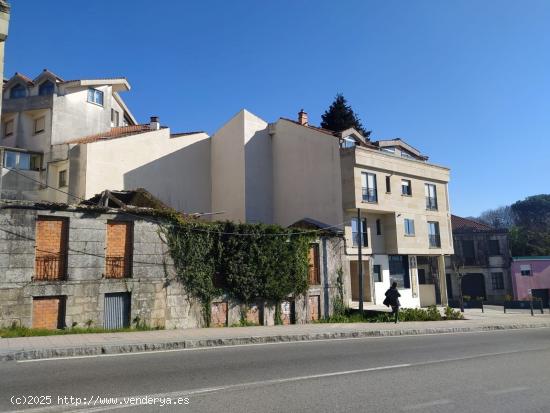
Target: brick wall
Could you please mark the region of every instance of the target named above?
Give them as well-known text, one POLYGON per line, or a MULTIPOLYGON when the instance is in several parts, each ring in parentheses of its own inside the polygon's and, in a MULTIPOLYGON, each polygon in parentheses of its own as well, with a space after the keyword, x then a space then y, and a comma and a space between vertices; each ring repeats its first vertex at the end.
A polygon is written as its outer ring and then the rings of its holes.
POLYGON ((68 231, 68 220, 63 218, 55 218, 38 216, 36 223, 36 246, 35 275, 36 279, 57 279, 62 278, 65 274, 68 231))
POLYGON ((132 249, 133 249, 132 241, 133 239, 133 227, 131 222, 108 221, 107 225, 106 246, 106 277, 111 278, 122 278, 130 276, 132 249))
POLYGON ((60 312, 62 312, 62 298, 58 297, 37 297, 33 299, 32 327, 35 328, 56 329, 61 327, 60 312))

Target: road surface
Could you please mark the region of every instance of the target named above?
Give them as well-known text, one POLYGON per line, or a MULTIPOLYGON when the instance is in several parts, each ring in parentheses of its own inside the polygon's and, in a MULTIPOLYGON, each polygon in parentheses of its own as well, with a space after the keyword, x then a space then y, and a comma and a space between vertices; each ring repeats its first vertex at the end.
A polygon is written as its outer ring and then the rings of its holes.
POLYGON ((0 412, 11 411, 48 412, 54 411, 185 412, 403 412, 511 412, 550 412, 550 328, 493 332, 315 341, 311 342, 267 344, 122 355, 0 363, 0 412), (73 396, 73 402, 87 405, 67 405, 73 396), (29 405, 29 401, 43 403, 29 405))

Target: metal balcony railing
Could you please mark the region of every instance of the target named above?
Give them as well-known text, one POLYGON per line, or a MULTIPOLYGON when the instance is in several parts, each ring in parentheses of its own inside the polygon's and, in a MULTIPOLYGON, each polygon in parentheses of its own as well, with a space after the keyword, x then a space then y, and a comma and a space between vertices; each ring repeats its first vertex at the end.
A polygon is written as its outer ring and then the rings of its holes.
POLYGON ((426 209, 429 210, 436 210, 438 209, 437 200, 435 197, 426 197, 426 209))
POLYGON ((440 234, 429 234, 429 247, 432 248, 440 248, 441 246, 440 234))
POLYGON ((368 188, 362 188, 362 201, 365 202, 370 202, 372 203, 377 202, 377 193, 376 189, 368 188))
POLYGON ((51 254, 35 257, 35 275, 33 279, 36 281, 45 281, 64 280, 66 275, 65 267, 66 259, 66 255, 61 253, 57 254, 51 254))
POLYGON ((105 278, 124 278, 129 277, 129 258, 124 256, 106 256, 106 265, 105 278))

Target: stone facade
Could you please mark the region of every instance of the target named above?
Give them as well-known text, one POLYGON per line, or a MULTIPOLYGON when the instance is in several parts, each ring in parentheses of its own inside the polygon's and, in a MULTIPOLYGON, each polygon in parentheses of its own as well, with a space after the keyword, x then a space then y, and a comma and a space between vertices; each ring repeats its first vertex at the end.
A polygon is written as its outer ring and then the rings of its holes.
MULTIPOLYGON (((200 303, 188 298, 184 287, 177 278, 167 246, 163 241, 160 223, 154 219, 132 215, 114 210, 103 212, 68 206, 57 211, 19 204, 10 204, 0 209, 0 326, 16 325, 48 328, 77 326, 82 327, 90 326, 103 327, 105 318, 105 294, 129 293, 130 301, 129 320, 131 324, 142 323, 152 327, 173 328, 188 328, 205 326, 200 303), (43 250, 66 256, 66 266, 55 279, 39 279, 36 262, 43 250), (105 258, 111 254, 113 243, 118 243, 115 253, 124 254, 128 242, 132 243, 130 259, 131 270, 126 277, 109 276, 109 266, 105 258), (113 223, 125 224, 114 229, 113 223), (126 231, 132 231, 132 237, 128 236, 126 231)), ((308 296, 295 299, 293 322, 304 323, 316 317, 332 313, 333 303, 338 294, 337 279, 344 251, 342 239, 332 234, 318 238, 319 249, 320 285, 311 285, 308 296)), ((229 325, 239 323, 241 316, 241 305, 223 296, 215 300, 214 324, 229 325)), ((274 310, 272 304, 258 303, 257 307, 252 307, 247 317, 250 322, 268 325, 274 324, 274 310)))

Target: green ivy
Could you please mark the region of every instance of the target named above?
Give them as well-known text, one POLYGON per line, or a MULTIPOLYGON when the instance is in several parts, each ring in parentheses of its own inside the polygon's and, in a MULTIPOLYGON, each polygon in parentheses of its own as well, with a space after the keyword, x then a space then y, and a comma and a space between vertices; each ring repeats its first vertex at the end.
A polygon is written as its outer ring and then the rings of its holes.
POLYGON ((310 233, 274 225, 222 222, 209 223, 186 219, 179 215, 165 215, 169 223, 164 229, 165 238, 175 265, 176 272, 190 296, 198 300, 202 305, 205 324, 209 325, 212 299, 225 292, 234 299, 244 304, 240 311, 243 317, 251 304, 257 301, 267 301, 275 304, 275 318, 280 321, 280 304, 285 297, 302 295, 307 291, 308 257, 308 248, 312 237, 310 233), (219 274, 223 280, 223 288, 216 288, 213 280, 214 274, 219 274))

